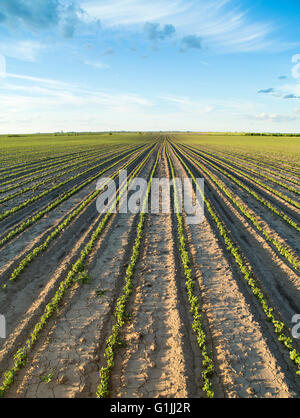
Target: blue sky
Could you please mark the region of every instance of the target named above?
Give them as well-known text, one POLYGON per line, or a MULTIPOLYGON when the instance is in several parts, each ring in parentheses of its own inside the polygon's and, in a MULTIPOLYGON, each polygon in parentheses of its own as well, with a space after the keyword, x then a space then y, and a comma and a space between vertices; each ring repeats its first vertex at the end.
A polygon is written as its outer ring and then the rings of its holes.
POLYGON ((0 0, 0 94, 1 102, 0 133, 72 131, 147 130, 246 131, 300 132, 300 2, 284 0, 144 0, 0 0))

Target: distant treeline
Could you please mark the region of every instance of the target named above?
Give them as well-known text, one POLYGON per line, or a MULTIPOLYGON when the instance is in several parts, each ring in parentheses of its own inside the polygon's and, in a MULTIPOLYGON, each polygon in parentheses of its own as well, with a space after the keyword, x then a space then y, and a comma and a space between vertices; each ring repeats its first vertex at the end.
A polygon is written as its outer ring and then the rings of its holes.
MULTIPOLYGON (((17 138, 25 137, 44 136, 50 137, 53 136, 81 136, 92 135, 96 136, 101 135, 110 135, 124 133, 132 133, 131 131, 120 131, 106 132, 108 131, 100 132, 66 132, 60 131, 62 132, 48 133, 43 133, 23 134, 0 134, 0 137, 17 138)), ((133 132, 141 135, 144 133, 142 132, 133 132)))
POLYGON ((124 133, 137 133, 141 135, 144 133, 140 132, 122 131, 105 132, 107 131, 103 132, 57 132, 51 135, 58 136, 74 136, 93 135, 110 135, 124 133))
POLYGON ((300 134, 294 134, 276 133, 247 133, 244 135, 249 136, 264 136, 281 137, 300 137, 300 134))

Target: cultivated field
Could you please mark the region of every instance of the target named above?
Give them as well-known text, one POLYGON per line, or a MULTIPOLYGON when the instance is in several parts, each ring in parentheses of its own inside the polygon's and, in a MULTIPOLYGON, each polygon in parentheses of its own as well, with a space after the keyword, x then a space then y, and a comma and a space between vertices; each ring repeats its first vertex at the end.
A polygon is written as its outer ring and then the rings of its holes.
MULTIPOLYGON (((300 396, 300 341, 292 337, 292 319, 300 310, 300 138, 258 137, 200 134, 115 133, 110 134, 13 136, 0 138, 0 313, 6 317, 7 337, 0 340, 0 397, 111 397, 132 398, 153 397, 183 398, 216 397, 284 397, 295 398, 300 396), (191 178, 196 191, 196 178, 205 178, 205 217, 202 223, 189 226, 185 213, 155 214, 148 213, 124 214, 110 212, 100 215, 96 209, 96 201, 104 189, 96 190, 96 182, 101 176, 116 179, 119 199, 135 176, 148 180, 148 195, 140 205, 142 209, 149 198, 153 178, 191 178), (118 185, 120 169, 128 170, 128 180, 118 185)), ((175 210, 179 204, 179 191, 175 186, 171 191, 171 207, 175 210)))

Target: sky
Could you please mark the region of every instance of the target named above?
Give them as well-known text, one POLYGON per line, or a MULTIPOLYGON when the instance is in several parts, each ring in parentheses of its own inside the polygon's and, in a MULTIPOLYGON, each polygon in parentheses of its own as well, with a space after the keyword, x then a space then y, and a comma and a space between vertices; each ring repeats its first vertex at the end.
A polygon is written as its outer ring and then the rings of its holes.
POLYGON ((296 0, 154 0, 0 0, 0 134, 69 131, 157 131, 164 130, 230 132, 300 132, 300 2, 296 0))

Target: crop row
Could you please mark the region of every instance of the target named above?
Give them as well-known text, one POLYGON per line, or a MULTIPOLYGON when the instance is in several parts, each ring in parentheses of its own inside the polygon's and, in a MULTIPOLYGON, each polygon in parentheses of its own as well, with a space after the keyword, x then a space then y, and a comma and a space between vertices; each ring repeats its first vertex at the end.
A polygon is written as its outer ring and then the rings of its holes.
MULTIPOLYGON (((24 176, 25 180, 23 181, 19 181, 23 179, 21 178, 17 178, 11 181, 6 182, 10 185, 5 188, 0 189, 0 193, 6 193, 16 188, 19 188, 23 186, 36 180, 39 180, 45 177, 49 176, 66 168, 72 167, 72 166, 76 165, 78 161, 88 161, 86 160, 91 159, 95 156, 94 152, 93 155, 88 157, 81 157, 77 160, 76 161, 66 165, 63 164, 58 166, 59 167, 49 171, 47 170, 42 170, 42 172, 37 175, 31 176, 33 175, 26 175, 24 176)), ((6 184, 2 184, 1 186, 5 185, 6 184)))
POLYGON ((63 160, 67 161, 71 161, 81 156, 83 157, 93 153, 104 152, 110 149, 117 148, 117 145, 104 145, 93 147, 70 153, 68 148, 66 148, 66 152, 61 152, 58 154, 53 154, 53 151, 49 152, 50 155, 43 153, 43 158, 39 160, 30 160, 25 162, 18 167, 13 165, 6 169, 4 174, 3 170, 0 174, 1 176, 6 173, 6 174, 10 174, 12 171, 15 174, 25 170, 38 169, 39 167, 43 167, 52 166, 58 163, 64 162, 63 160))
POLYGON ((100 382, 97 391, 97 398, 106 398, 109 394, 109 385, 111 373, 114 366, 115 351, 118 346, 118 339, 120 331, 126 322, 126 307, 130 296, 133 290, 133 284, 132 280, 136 265, 139 259, 141 243, 143 235, 143 231, 146 217, 145 210, 151 188, 153 178, 159 159, 161 149, 160 147, 149 179, 147 190, 143 200, 142 207, 136 232, 136 238, 133 247, 130 262, 125 275, 124 285, 121 296, 117 299, 114 316, 116 321, 112 329, 112 333, 108 338, 106 342, 105 356, 106 360, 106 366, 101 368, 100 373, 100 382))
MULTIPOLYGON (((32 350, 38 340, 41 333, 54 313, 58 311, 64 296, 67 291, 76 281, 78 275, 84 271, 86 259, 91 253, 96 243, 104 229, 113 212, 109 210, 106 215, 101 219, 96 229, 93 233, 89 241, 85 246, 76 262, 72 266, 68 273, 66 278, 62 280, 57 291, 49 303, 45 307, 44 313, 36 324, 30 336, 23 347, 20 348, 13 357, 14 361, 13 367, 4 373, 4 378, 0 388, 0 398, 4 395, 10 387, 14 381, 17 373, 25 366, 28 355, 32 350)), ((128 180, 118 197, 118 201, 120 198, 122 193, 124 193, 128 185, 145 165, 153 151, 153 147, 138 166, 128 180)))
POLYGON ((189 155, 188 158, 210 178, 223 192, 239 210, 251 223, 259 233, 263 234, 264 238, 271 244, 280 255, 284 257, 295 270, 300 271, 300 263, 299 259, 292 254, 287 248, 282 245, 274 238, 270 234, 267 230, 261 227, 256 217, 250 213, 250 211, 233 196, 228 188, 212 174, 202 165, 201 165, 194 159, 189 155))
MULTIPOLYGON (((289 356, 298 369, 297 374, 300 375, 300 354, 294 346, 291 338, 287 336, 284 330, 288 329, 283 322, 276 318, 273 307, 271 307, 259 286, 254 279, 253 274, 249 269, 243 258, 239 249, 232 241, 225 225, 217 213, 211 202, 204 195, 203 197, 206 208, 222 239, 225 245, 226 251, 231 254, 251 292, 258 301, 262 309, 267 320, 272 324, 275 335, 279 342, 282 343, 283 347, 288 350, 289 356)), ((191 170, 176 151, 173 147, 173 150, 175 154, 191 177, 195 185, 201 194, 203 194, 191 170)))
POLYGON ((115 153, 113 157, 98 164, 94 166, 67 179, 42 192, 41 193, 30 198, 18 205, 8 210, 1 214, 0 215, 0 221, 15 213, 29 205, 44 197, 68 183, 92 171, 100 167, 104 164, 114 159, 129 151, 124 151, 123 153, 119 154, 115 153))
POLYGON ((242 159, 246 161, 251 163, 252 161, 256 164, 258 164, 261 166, 269 167, 270 169, 275 170, 276 174, 279 171, 285 172, 287 174, 292 175, 299 176, 299 171, 295 172, 289 170, 282 167, 282 163, 279 167, 278 162, 279 161, 273 161, 268 155, 268 161, 263 160, 262 158, 254 157, 253 155, 249 156, 248 156, 244 151, 242 156, 238 153, 234 153, 231 149, 229 153, 223 150, 222 149, 222 153, 228 154, 230 156, 235 156, 240 159, 242 159))
MULTIPOLYGON (((290 198, 284 194, 272 188, 266 184, 256 179, 255 179, 251 176, 236 168, 233 168, 224 162, 222 162, 222 165, 235 172, 239 174, 265 189, 277 196, 286 202, 299 209, 300 209, 300 203, 297 202, 290 198)), ((209 157, 212 159, 216 162, 218 163, 214 157, 209 157)))
MULTIPOLYGON (((35 154, 31 156, 27 155, 25 156, 21 163, 15 164, 11 164, 11 159, 15 160, 17 156, 21 156, 19 152, 15 153, 9 153, 9 157, 10 157, 7 161, 7 167, 0 168, 0 173, 2 176, 3 172, 17 171, 19 169, 23 169, 28 167, 37 165, 45 163, 50 163, 62 159, 66 157, 70 157, 69 160, 74 156, 74 157, 90 153, 92 149, 84 149, 84 150, 68 153, 67 154, 62 151, 56 154, 51 151, 48 152, 51 157, 45 152, 41 152, 41 157, 37 159, 33 158, 37 155, 35 154)), ((111 146, 103 146, 98 148, 97 153, 99 150, 103 150, 111 146)), ((66 149, 69 151, 69 148, 66 149)))
MULTIPOLYGON (((274 171, 265 167, 263 167, 258 163, 253 162, 245 161, 242 155, 237 155, 236 157, 239 161, 240 164, 242 162, 248 165, 244 165, 245 169, 246 167, 247 169, 249 164, 257 169, 262 170, 267 173, 280 178, 284 180, 289 183, 300 186, 300 182, 296 180, 295 179, 279 173, 279 170, 274 171)), ((220 157, 225 159, 224 154, 229 156, 230 157, 226 160, 229 161, 233 164, 237 161, 233 160, 232 159, 232 155, 229 153, 224 151, 220 154, 222 155, 216 154, 220 157)), ((213 154, 216 155, 215 150, 214 152, 210 151, 212 155, 213 154)), ((196 149, 197 152, 200 149, 196 149)))
POLYGON ((232 175, 218 166, 209 161, 204 157, 190 150, 189 151, 190 153, 198 158, 200 158, 210 166, 216 170, 220 172, 231 180, 235 183, 240 187, 245 190, 259 202, 265 206, 273 213, 279 217, 298 232, 300 232, 300 226, 283 212, 279 210, 268 201, 260 196, 242 182, 232 175))
MULTIPOLYGON (((78 159, 78 155, 71 157, 67 155, 63 155, 60 159, 50 162, 49 161, 45 163, 39 164, 37 166, 31 165, 26 166, 19 170, 14 171, 12 170, 8 170, 1 175, 0 180, 2 184, 2 181, 13 177, 18 176, 18 179, 25 177, 19 175, 22 174, 26 173, 27 176, 32 170, 36 173, 43 171, 45 169, 51 168, 54 166, 61 165, 67 162, 78 159)), ((89 151, 87 154, 91 153, 89 151)))
MULTIPOLYGON (((206 154, 210 157, 213 158, 217 159, 220 163, 223 163, 223 161, 227 161, 231 167, 231 168, 235 168, 236 166, 240 167, 245 170, 249 171, 253 173, 257 176, 265 178, 270 181, 276 184, 277 184, 283 188, 290 191, 295 194, 300 195, 300 191, 291 186, 288 185, 278 180, 263 173, 257 171, 257 169, 255 170, 245 165, 235 161, 233 163, 230 159, 223 156, 217 158, 216 156, 204 151, 201 151, 201 153, 206 154)), ((255 166, 259 169, 261 167, 257 166, 255 166)))
MULTIPOLYGON (((39 170, 31 172, 27 172, 25 175, 16 177, 16 178, 1 183, 1 187, 6 185, 10 186, 4 189, 0 189, 0 193, 3 193, 31 182, 37 179, 47 176, 56 172, 62 169, 67 168, 75 164, 79 161, 84 161, 84 159, 94 158, 98 156, 106 155, 108 154, 107 150, 101 150, 101 152, 97 151, 97 152, 93 151, 87 155, 77 157, 76 159, 72 159, 72 163, 65 165, 65 160, 61 163, 55 165, 55 169, 50 171, 48 170, 49 166, 43 168, 39 170), (25 179, 22 183, 19 181, 25 179)), ((116 152, 116 150, 112 149, 110 151, 111 153, 116 152)))
MULTIPOLYGON (((35 215, 26 219, 17 227, 11 231, 6 234, 0 241, 0 247, 1 247, 10 240, 21 233, 47 214, 48 213, 70 198, 72 196, 77 193, 89 184, 98 178, 103 174, 114 167, 127 158, 128 158, 136 152, 136 150, 132 151, 132 152, 111 165, 104 170, 89 178, 85 181, 79 185, 74 187, 69 191, 65 193, 35 215)), ((103 164, 115 159, 114 157, 109 160, 104 162, 103 164)), ((119 157, 122 155, 120 153, 119 157)))
MULTIPOLYGON (((96 162, 102 157, 107 157, 113 154, 115 155, 115 151, 107 153, 103 155, 99 155, 87 158, 81 161, 83 163, 79 164, 80 161, 76 160, 76 162, 69 165, 61 167, 51 172, 51 173, 60 172, 56 176, 45 179, 33 185, 23 189, 10 195, 6 196, 0 200, 0 204, 4 203, 29 191, 34 191, 38 188, 50 182, 52 182, 59 178, 76 170, 77 171, 82 168, 90 165, 96 162)), ((46 173, 45 175, 40 177, 41 178, 46 176, 48 177, 50 173, 46 173)), ((126 151, 130 151, 127 148, 126 151)), ((31 180, 26 182, 31 182, 31 180)))
MULTIPOLYGON (((25 256, 19 264, 13 271, 9 279, 10 283, 16 281, 17 279, 28 265, 41 253, 45 251, 49 246, 52 241, 57 238, 74 219, 102 192, 106 184, 104 184, 101 189, 99 189, 91 193, 87 198, 83 200, 77 208, 73 210, 65 220, 58 224, 54 231, 49 234, 44 240, 43 243, 36 247, 29 253, 25 256)), ((144 151, 140 151, 135 157, 125 164, 114 173, 110 177, 111 180, 115 179, 118 175, 120 169, 124 170, 137 160, 144 151)), ((2 286, 5 290, 6 285, 2 286)), ((102 172, 103 175, 107 169, 102 172)))
POLYGON ((173 180, 174 198, 174 202, 177 221, 177 230, 180 247, 179 247, 182 266, 185 274, 187 295, 193 320, 192 327, 197 337, 197 342, 199 346, 203 360, 202 363, 203 369, 202 376, 204 383, 203 390, 209 398, 215 397, 210 378, 213 373, 214 369, 212 358, 208 351, 207 344, 207 340, 202 321, 201 307, 197 296, 195 293, 195 279, 193 278, 189 254, 187 248, 186 239, 184 231, 184 221, 179 209, 179 200, 177 187, 175 179, 175 172, 168 150, 166 150, 172 178, 173 180))
MULTIPOLYGON (((293 170, 293 168, 300 169, 300 167, 296 165, 294 161, 287 161, 286 156, 281 155, 280 158, 272 155, 270 153, 261 155, 255 151, 250 152, 246 152, 245 149, 236 151, 232 147, 228 150, 223 148, 219 151, 233 157, 241 158, 247 161, 253 161, 259 164, 263 164, 267 166, 270 165, 271 168, 276 170, 279 163, 281 167, 286 166, 287 169, 293 170)), ((292 174, 289 171, 288 174, 292 174)), ((215 151, 215 146, 214 149, 215 151)))
POLYGON ((274 167, 275 171, 279 164, 281 168, 282 167, 283 167, 288 170, 293 170, 295 175, 299 175, 300 173, 300 166, 296 162, 291 160, 289 162, 285 157, 283 160, 283 156, 280 156, 280 158, 272 156, 269 153, 267 157, 265 155, 263 156, 257 156, 252 154, 244 153, 245 156, 247 156, 252 159, 256 160, 261 163, 270 164, 271 162, 273 169, 274 167))

